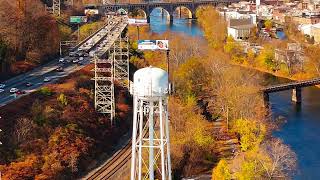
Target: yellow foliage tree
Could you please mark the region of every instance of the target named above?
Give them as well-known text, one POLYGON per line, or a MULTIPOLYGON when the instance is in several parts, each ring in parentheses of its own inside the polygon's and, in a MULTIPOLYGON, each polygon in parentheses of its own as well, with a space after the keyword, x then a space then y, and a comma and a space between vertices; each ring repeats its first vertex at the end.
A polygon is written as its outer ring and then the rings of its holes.
POLYGON ((238 133, 240 136, 241 149, 244 151, 246 151, 255 147, 261 143, 264 138, 266 134, 266 127, 263 123, 255 121, 256 120, 242 119, 238 119, 233 122, 232 131, 238 133))
POLYGON ((213 170, 212 175, 212 180, 230 180, 231 178, 231 176, 230 169, 226 160, 222 159, 221 159, 218 164, 213 170))
POLYGON ((272 28, 273 24, 271 20, 267 20, 264 22, 265 28, 270 30, 272 28))
POLYGON ((226 38, 227 25, 226 22, 213 7, 205 7, 200 9, 199 9, 196 14, 197 15, 199 24, 203 27, 204 31, 204 35, 208 41, 209 45, 214 48, 218 49, 219 48, 223 48, 223 45, 226 38))

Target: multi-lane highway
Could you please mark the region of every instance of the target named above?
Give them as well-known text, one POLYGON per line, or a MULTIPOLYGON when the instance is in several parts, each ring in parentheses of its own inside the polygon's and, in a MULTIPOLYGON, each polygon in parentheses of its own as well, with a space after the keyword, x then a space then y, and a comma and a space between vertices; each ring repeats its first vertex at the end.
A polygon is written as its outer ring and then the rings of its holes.
POLYGON ((31 71, 0 83, 5 84, 4 92, 0 92, 0 107, 9 103, 17 99, 23 95, 19 95, 11 94, 10 91, 11 88, 16 88, 25 91, 27 94, 38 89, 43 86, 56 80, 80 69, 87 65, 90 61, 90 57, 87 56, 91 52, 95 52, 99 50, 99 47, 104 46, 100 43, 106 43, 105 39, 109 34, 123 26, 127 23, 124 17, 111 17, 111 19, 108 19, 108 23, 102 28, 91 36, 86 39, 78 45, 76 47, 71 54, 77 57, 64 57, 64 62, 59 62, 59 59, 54 60, 31 71), (63 71, 59 71, 55 70, 59 67, 63 67, 63 71), (45 83, 44 79, 49 77, 50 81, 46 82, 45 83), (79 61, 81 56, 84 56, 83 60, 79 61), (31 85, 27 86, 26 83, 30 83, 31 85))

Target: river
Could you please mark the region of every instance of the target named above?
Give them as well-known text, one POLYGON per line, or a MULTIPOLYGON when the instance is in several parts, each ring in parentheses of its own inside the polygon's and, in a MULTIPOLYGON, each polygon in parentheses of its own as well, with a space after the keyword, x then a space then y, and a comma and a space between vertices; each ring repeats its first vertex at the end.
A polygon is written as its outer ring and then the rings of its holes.
MULTIPOLYGON (((293 178, 297 180, 304 180, 309 179, 311 180, 320 179, 320 130, 317 129, 320 128, 320 89, 313 87, 303 89, 302 94, 303 100, 301 106, 297 106, 291 102, 291 91, 286 91, 270 94, 271 109, 273 114, 274 119, 280 116, 286 119, 286 122, 278 131, 274 132, 274 136, 281 138, 285 144, 289 145, 297 155, 298 161, 298 166, 297 173, 293 178)), ((174 32, 183 33, 190 36, 203 36, 203 32, 194 20, 190 20, 175 18, 172 25, 170 25, 166 18, 162 18, 160 10, 156 9, 151 13, 151 32, 162 33, 168 30, 174 32)), ((285 82, 286 80, 269 75, 263 75, 265 80, 269 84, 275 84, 285 82)))

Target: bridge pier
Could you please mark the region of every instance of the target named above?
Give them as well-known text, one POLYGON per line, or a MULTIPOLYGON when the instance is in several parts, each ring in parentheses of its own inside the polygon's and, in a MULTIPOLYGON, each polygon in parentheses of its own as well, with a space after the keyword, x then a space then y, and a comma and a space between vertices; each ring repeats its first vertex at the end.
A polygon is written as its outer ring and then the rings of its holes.
POLYGON ((169 19, 171 26, 173 23, 173 16, 171 12, 169 19))
POLYGON ((299 87, 292 89, 292 101, 298 103, 296 104, 300 104, 302 101, 301 88, 297 88, 299 87))
POLYGON ((149 25, 150 21, 150 15, 147 15, 147 22, 149 25))
POLYGON ((192 19, 196 19, 197 17, 196 18, 196 13, 194 12, 192 12, 192 19))

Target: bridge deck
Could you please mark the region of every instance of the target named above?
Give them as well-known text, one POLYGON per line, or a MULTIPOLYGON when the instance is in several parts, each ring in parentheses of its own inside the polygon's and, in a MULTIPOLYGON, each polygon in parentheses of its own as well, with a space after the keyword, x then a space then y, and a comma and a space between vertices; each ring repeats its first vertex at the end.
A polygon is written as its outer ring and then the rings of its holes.
POLYGON ((320 78, 315 78, 313 79, 301 81, 293 82, 277 85, 270 86, 261 90, 265 93, 269 93, 281 91, 293 89, 297 88, 301 88, 310 86, 319 85, 320 83, 320 78))

